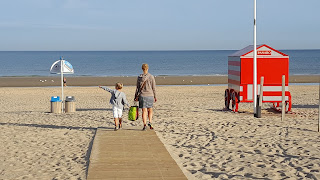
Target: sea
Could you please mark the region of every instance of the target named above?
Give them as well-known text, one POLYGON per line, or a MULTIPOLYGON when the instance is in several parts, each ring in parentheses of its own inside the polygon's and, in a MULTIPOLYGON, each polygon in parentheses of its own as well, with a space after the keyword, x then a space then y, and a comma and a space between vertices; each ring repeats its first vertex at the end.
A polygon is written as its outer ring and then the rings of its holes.
MULTIPOLYGON (((227 75, 228 67, 227 62, 229 56, 237 50, 199 50, 191 51, 186 51, 0 51, 0 77, 21 76, 57 76, 54 74, 50 74, 50 69, 53 63, 62 57, 72 64, 75 73, 67 76, 136 76, 141 73, 141 65, 145 63, 149 64, 149 72, 154 75, 161 76, 182 76, 189 75, 194 76, 227 75)), ((315 50, 279 50, 289 56, 289 71, 290 75, 320 75, 320 49, 315 50)))

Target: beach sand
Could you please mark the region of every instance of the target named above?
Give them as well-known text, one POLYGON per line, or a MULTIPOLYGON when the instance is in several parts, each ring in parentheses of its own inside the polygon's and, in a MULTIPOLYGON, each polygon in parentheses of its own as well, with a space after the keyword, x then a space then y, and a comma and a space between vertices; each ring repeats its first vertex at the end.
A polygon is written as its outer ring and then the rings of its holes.
MULTIPOLYGON (((228 84, 228 76, 222 75, 220 76, 154 76, 158 86, 159 85, 195 85, 228 84)), ((58 74, 57 76, 37 77, 0 77, 0 87, 34 87, 61 86, 61 78, 58 74)), ((104 77, 87 77, 83 76, 79 77, 69 77, 67 74, 67 86, 95 86, 100 85, 113 86, 117 82, 121 82, 127 86, 136 86, 137 76, 132 76, 110 77, 112 76, 104 77)), ((289 83, 320 83, 320 75, 291 75, 289 78, 289 83)))
MULTIPOLYGON (((320 179, 320 134, 317 130, 319 94, 319 85, 293 85, 288 88, 292 94, 293 106, 292 113, 286 115, 285 121, 281 121, 281 114, 274 111, 270 108, 270 104, 263 104, 262 118, 254 118, 252 112, 252 103, 239 103, 239 114, 223 110, 224 104, 224 90, 227 86, 157 86, 158 101, 155 105, 154 114, 154 126, 157 134, 171 155, 189 179, 286 179, 320 179)), ((14 87, 1 87, 0 92, 1 96, 0 103, 0 179, 85 179, 90 151, 96 128, 101 127, 113 127, 113 123, 111 107, 108 103, 111 94, 96 87, 65 87, 65 95, 75 96, 77 113, 55 114, 50 113, 50 96, 60 96, 62 90, 58 87, 14 87)), ((126 85, 123 90, 132 105, 135 87, 126 85)), ((137 122, 124 121, 124 126, 137 126, 142 128, 141 117, 137 122)), ((127 110, 122 118, 127 119, 127 110)))

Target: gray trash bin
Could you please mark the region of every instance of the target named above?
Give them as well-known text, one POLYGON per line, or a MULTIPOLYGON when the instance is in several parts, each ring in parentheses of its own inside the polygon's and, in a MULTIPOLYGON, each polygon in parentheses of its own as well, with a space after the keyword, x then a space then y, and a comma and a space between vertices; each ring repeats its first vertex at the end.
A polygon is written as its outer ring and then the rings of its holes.
POLYGON ((65 112, 68 113, 76 112, 75 100, 74 96, 66 96, 65 103, 65 112))
POLYGON ((51 99, 51 113, 61 113, 62 111, 62 101, 61 101, 59 96, 52 96, 51 99))

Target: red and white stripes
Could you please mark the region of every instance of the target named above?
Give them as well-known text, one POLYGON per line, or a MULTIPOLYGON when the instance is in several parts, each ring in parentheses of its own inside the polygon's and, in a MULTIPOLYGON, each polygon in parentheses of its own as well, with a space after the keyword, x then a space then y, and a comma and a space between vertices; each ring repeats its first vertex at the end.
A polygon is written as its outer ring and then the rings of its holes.
POLYGON ((228 84, 229 88, 233 89, 237 91, 240 91, 239 87, 240 85, 240 80, 241 64, 240 57, 229 57, 228 64, 228 84))
MULTIPOLYGON (((278 102, 282 101, 282 86, 264 86, 263 89, 263 101, 266 102, 278 102)), ((240 86, 239 91, 239 95, 240 101, 249 101, 247 102, 253 101, 253 84, 247 84, 249 85, 244 85, 240 86)), ((289 99, 289 88, 287 85, 285 88, 285 100, 288 101, 289 99)), ((258 85, 258 90, 257 94, 260 95, 260 85, 258 85)))

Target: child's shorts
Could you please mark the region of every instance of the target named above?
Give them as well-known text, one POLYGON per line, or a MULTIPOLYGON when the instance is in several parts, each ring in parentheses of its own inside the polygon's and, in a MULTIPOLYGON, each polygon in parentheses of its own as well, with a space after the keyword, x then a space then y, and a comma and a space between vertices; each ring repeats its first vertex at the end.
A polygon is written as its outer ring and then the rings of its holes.
POLYGON ((113 114, 114 118, 121 118, 122 116, 122 109, 118 108, 114 106, 113 107, 113 114))

